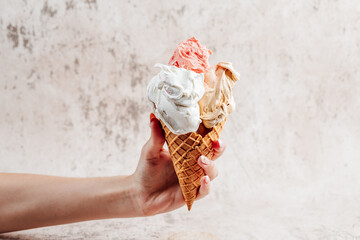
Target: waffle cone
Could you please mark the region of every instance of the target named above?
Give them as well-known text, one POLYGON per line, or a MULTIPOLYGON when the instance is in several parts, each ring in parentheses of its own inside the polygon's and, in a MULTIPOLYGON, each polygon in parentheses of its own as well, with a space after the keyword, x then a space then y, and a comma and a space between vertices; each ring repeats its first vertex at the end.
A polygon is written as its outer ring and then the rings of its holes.
POLYGON ((200 185, 200 178, 205 175, 203 170, 197 163, 198 158, 203 155, 212 160, 214 153, 212 143, 219 138, 221 132, 226 121, 226 119, 211 129, 207 129, 201 122, 198 131, 189 133, 182 135, 177 135, 171 132, 167 126, 160 120, 163 129, 171 158, 185 201, 189 211, 190 211, 197 194, 198 189, 200 185))

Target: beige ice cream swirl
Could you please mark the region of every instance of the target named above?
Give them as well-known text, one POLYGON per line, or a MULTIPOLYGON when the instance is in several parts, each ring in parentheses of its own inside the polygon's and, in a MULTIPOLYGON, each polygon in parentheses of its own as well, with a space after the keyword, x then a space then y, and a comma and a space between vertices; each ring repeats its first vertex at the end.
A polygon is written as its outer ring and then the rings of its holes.
POLYGON ((211 67, 211 69, 206 73, 204 78, 205 84, 205 93, 198 103, 200 107, 200 117, 203 123, 207 128, 211 128, 216 125, 220 122, 224 120, 227 116, 229 114, 235 110, 235 104, 232 92, 232 88, 235 82, 239 79, 240 75, 237 71, 233 68, 232 63, 226 62, 220 62, 215 66, 211 67))

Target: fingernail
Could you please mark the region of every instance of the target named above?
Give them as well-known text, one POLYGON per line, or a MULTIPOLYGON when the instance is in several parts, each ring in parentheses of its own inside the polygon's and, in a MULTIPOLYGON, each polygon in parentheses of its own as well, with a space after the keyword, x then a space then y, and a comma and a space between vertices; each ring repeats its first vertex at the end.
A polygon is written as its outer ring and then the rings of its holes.
POLYGON ((209 176, 205 176, 204 180, 205 184, 209 184, 210 183, 210 179, 209 176))
POLYGON ((150 122, 151 122, 156 118, 154 114, 152 112, 150 115, 150 122))
POLYGON ((201 155, 200 160, 203 165, 207 165, 211 162, 208 161, 211 161, 204 156, 202 156, 201 155))
POLYGON ((219 148, 222 148, 222 140, 220 139, 218 139, 218 142, 219 148))
POLYGON ((150 121, 149 125, 151 128, 151 124, 154 119, 156 119, 155 115, 152 113, 150 115, 150 121))

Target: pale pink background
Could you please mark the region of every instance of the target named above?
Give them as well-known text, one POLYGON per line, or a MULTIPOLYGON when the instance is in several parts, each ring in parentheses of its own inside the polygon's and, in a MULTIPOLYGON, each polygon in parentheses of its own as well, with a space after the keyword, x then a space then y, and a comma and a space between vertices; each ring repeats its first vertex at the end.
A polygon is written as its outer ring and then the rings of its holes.
POLYGON ((136 166, 140 150, 149 135, 149 114, 151 110, 146 99, 146 85, 157 70, 152 67, 156 62, 166 63, 179 41, 194 36, 214 52, 209 62, 231 61, 242 75, 234 90, 237 110, 229 119, 222 136, 228 142, 228 150, 218 162, 220 176, 213 182, 211 195, 195 205, 190 213, 184 208, 171 213, 148 218, 104 220, 25 231, 0 237, 6 239, 193 239, 188 236, 181 238, 181 234, 188 231, 199 239, 360 239, 360 2, 356 0, 296 1, 271 0, 237 1, 144 1, 71 1, 19 1, 0 1, 0 171, 86 177, 131 174, 136 166))

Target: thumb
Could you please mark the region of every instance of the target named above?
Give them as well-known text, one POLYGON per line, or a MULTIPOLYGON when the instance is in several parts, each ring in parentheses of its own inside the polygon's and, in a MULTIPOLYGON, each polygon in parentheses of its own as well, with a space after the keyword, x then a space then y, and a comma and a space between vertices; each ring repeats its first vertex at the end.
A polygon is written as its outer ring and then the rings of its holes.
POLYGON ((149 146, 148 151, 149 149, 149 154, 153 155, 151 156, 157 155, 161 151, 163 146, 165 142, 165 140, 160 122, 155 116, 153 113, 151 113, 150 118, 151 137, 150 138, 148 142, 149 146))

